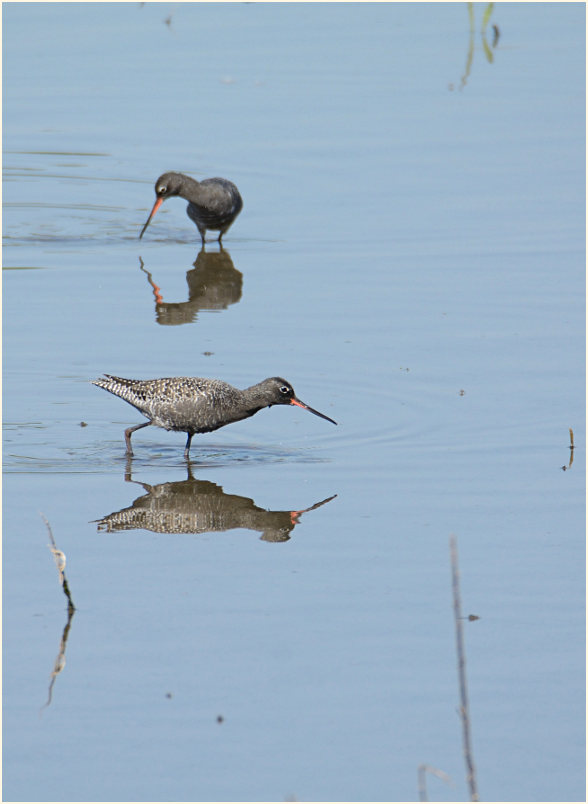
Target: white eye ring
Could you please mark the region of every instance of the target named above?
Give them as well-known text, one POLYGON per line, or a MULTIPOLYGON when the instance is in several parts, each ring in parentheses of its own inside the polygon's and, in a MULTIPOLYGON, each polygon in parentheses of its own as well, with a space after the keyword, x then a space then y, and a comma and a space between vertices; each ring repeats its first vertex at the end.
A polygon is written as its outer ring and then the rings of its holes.
POLYGON ((163 186, 160 186, 157 191, 158 194, 164 194, 167 192, 167 188, 164 184, 163 186))
POLYGON ((280 393, 284 394, 288 394, 290 392, 290 388, 288 386, 284 385, 279 388, 280 393))

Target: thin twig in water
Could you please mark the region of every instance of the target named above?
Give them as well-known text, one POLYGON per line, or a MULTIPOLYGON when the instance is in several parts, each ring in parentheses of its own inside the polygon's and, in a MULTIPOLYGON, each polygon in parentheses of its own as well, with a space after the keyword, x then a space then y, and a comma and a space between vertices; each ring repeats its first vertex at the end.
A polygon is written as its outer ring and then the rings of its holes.
POLYGON ((65 574, 66 558, 65 554, 57 548, 50 524, 44 515, 40 514, 47 528, 51 542, 49 546, 52 553, 58 570, 60 583, 68 600, 68 617, 60 642, 59 652, 54 664, 48 691, 48 695, 46 703, 41 707, 40 716, 43 710, 51 704, 54 685, 57 677, 65 667, 66 661, 65 657, 67 641, 75 609, 65 574))
POLYGON ((573 429, 569 427, 570 443, 569 449, 570 451, 570 457, 568 466, 562 466, 563 471, 570 469, 573 463, 575 446, 574 445, 574 436, 573 429))
POLYGON ((443 771, 440 770, 432 766, 425 764, 421 764, 418 768, 418 773, 419 801, 428 801, 426 785, 426 774, 429 773, 439 778, 448 784, 454 787, 451 777, 443 771))
POLYGON ((65 667, 66 661, 65 657, 67 641, 71 625, 75 610, 73 607, 68 605, 68 619, 61 638, 59 652, 54 664, 48 691, 48 695, 46 703, 41 708, 41 712, 51 704, 54 685, 57 677, 65 667))
POLYGON ((573 429, 569 427, 570 439, 570 458, 569 462, 568 469, 572 467, 574 455, 574 436, 573 429))
POLYGON ((67 580, 65 575, 66 557, 62 551, 58 549, 54 538, 50 524, 44 515, 40 514, 47 528, 51 542, 49 546, 54 558, 59 574, 60 583, 68 600, 68 609, 75 610, 75 606, 72 599, 67 580))
POLYGON ((463 636, 463 619, 461 613, 461 606, 459 582, 459 574, 457 550, 457 542, 453 533, 450 537, 450 546, 455 626, 456 632, 456 643, 458 659, 458 672, 461 703, 460 708, 460 715, 462 720, 463 748, 467 774, 467 780, 470 791, 470 801, 479 801, 475 769, 471 744, 468 696, 465 663, 465 656, 463 636))

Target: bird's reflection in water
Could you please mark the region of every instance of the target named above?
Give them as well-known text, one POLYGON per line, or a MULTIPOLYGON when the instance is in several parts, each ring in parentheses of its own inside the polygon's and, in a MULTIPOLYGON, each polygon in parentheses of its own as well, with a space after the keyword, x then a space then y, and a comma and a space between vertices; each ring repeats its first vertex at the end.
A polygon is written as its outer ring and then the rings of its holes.
POLYGON ((221 247, 220 251, 206 252, 203 248, 198 255, 192 269, 187 272, 186 277, 188 285, 188 300, 183 302, 168 302, 164 300, 161 288, 154 281, 150 272, 145 269, 142 259, 140 258, 140 268, 146 275, 154 293, 156 322, 161 325, 179 325, 194 322, 200 310, 213 311, 226 309, 229 305, 237 303, 241 299, 243 278, 241 272, 236 270, 229 253, 221 247))
POLYGON ((179 534, 196 534, 241 529, 251 530, 261 533, 261 539, 270 542, 283 542, 288 540, 301 515, 317 508, 334 499, 334 495, 305 509, 284 511, 269 511, 258 506, 248 497, 225 493, 222 487, 212 482, 194 478, 189 463, 187 480, 152 485, 133 480, 131 476, 131 459, 128 459, 125 480, 141 486, 147 493, 136 499, 131 506, 96 520, 98 531, 112 532, 139 529, 160 533, 179 534))

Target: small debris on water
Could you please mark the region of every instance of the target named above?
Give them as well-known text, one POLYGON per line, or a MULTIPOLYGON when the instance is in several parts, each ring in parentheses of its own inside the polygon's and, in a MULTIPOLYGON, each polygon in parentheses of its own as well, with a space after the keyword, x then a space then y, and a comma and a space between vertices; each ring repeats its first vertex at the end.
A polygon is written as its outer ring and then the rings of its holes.
POLYGON ((82 421, 80 423, 80 427, 86 427, 88 426, 86 422, 82 421))
POLYGON ((224 718, 222 715, 218 715, 216 719, 219 724, 224 722, 224 718))

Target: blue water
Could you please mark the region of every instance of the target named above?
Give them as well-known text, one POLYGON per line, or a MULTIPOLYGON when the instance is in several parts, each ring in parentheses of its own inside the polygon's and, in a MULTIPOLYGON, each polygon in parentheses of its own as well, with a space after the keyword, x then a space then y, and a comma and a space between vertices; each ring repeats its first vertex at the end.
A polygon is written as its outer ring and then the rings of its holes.
POLYGON ((585 15, 582 4, 496 4, 482 35, 484 4, 475 4, 473 33, 466 4, 34 4, 3 4, 3 268, 4 801, 417 801, 420 764, 441 769, 455 786, 428 775, 430 800, 466 800, 448 537, 457 535, 463 613, 481 618, 464 624, 473 756, 482 801, 585 800, 585 15), (142 378, 176 375, 213 376, 243 387, 275 374, 287 378, 301 399, 339 422, 337 427, 295 408, 277 407, 193 441, 190 467, 183 459, 184 436, 149 427, 134 434, 135 458, 125 460, 123 430, 141 421, 140 413, 89 383, 103 372, 142 378), (241 190, 245 208, 225 237, 223 253, 211 242, 204 255, 182 200, 167 200, 139 242, 159 174, 169 170, 232 179, 241 190), (70 620, 41 513, 49 520, 76 608, 70 620))

